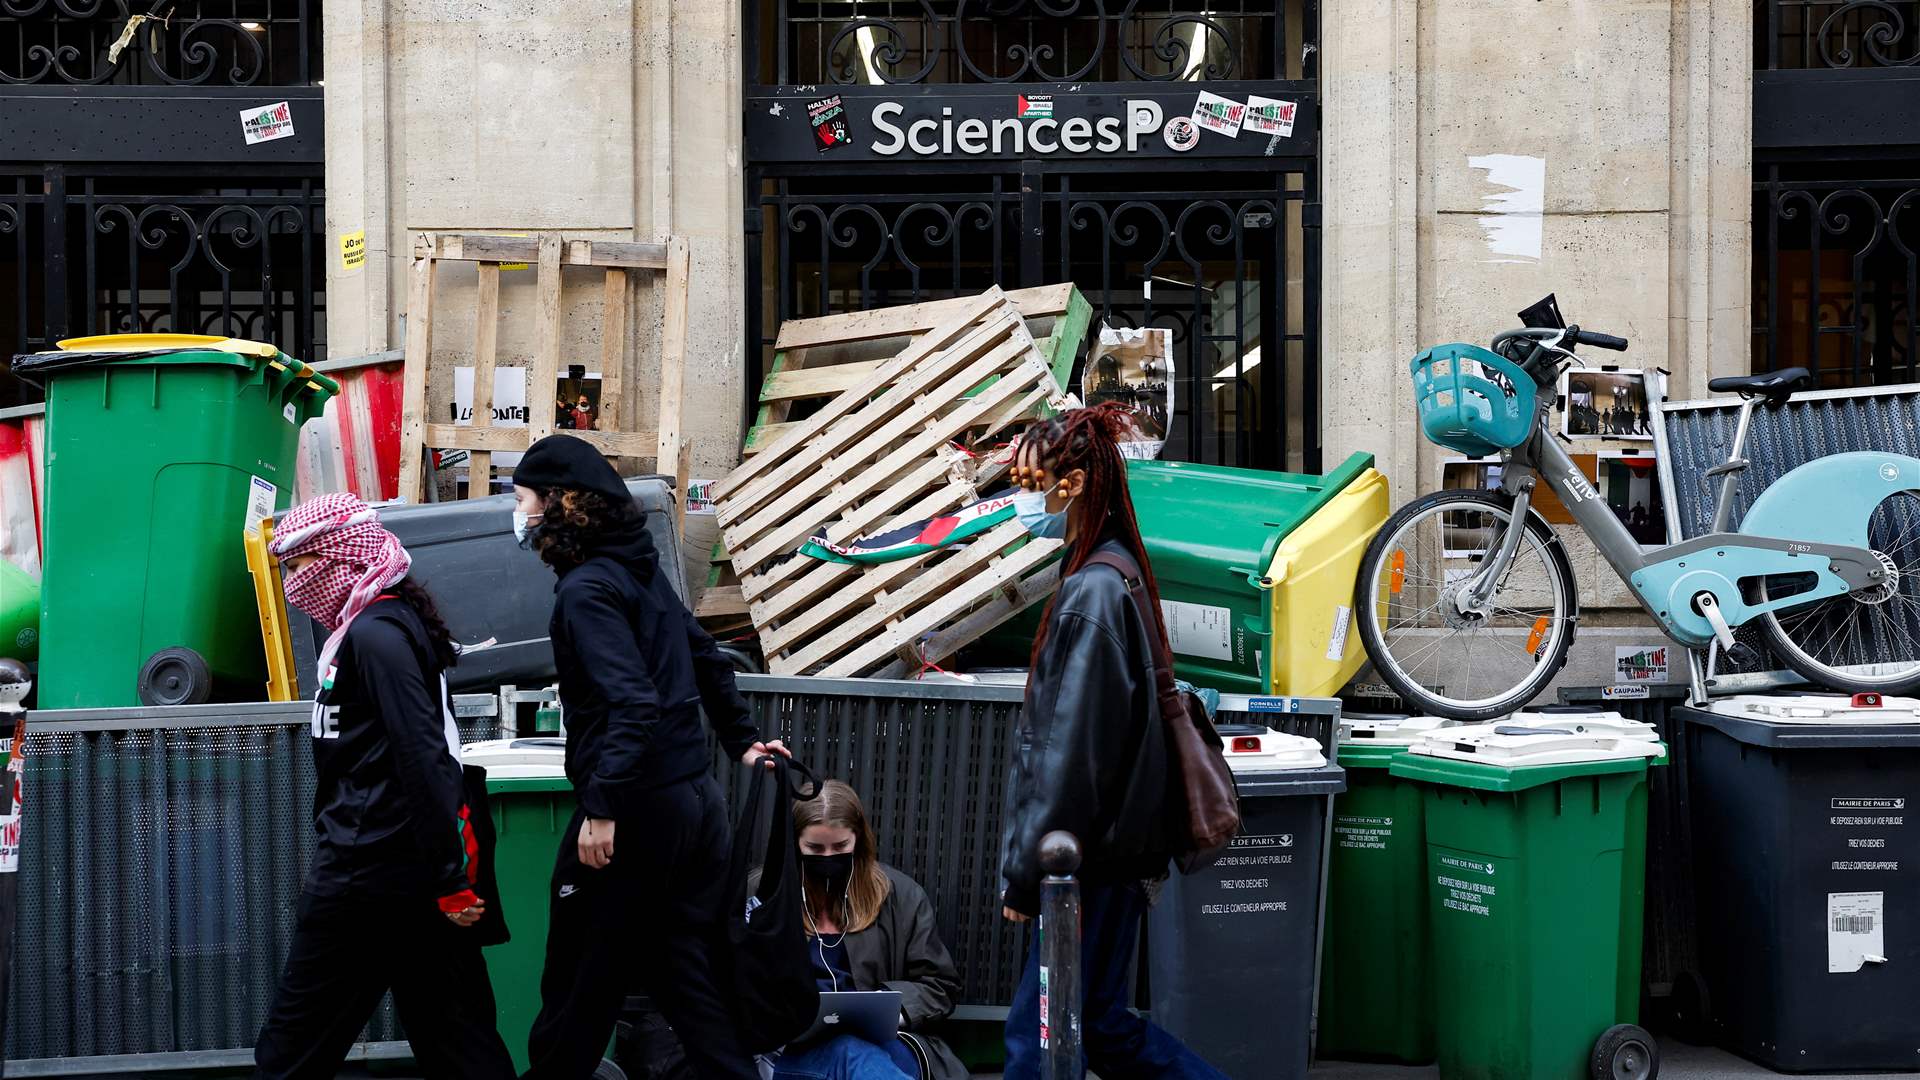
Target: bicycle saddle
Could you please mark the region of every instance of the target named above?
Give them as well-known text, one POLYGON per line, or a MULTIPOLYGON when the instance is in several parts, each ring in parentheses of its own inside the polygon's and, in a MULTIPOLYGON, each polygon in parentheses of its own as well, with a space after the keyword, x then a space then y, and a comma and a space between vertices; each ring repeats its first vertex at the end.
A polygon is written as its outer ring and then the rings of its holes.
POLYGON ((1791 367, 1754 375, 1721 377, 1711 380, 1708 385, 1709 390, 1716 393, 1737 393, 1743 396, 1759 395, 1777 404, 1793 393, 1813 387, 1814 381, 1811 371, 1803 367, 1791 367))

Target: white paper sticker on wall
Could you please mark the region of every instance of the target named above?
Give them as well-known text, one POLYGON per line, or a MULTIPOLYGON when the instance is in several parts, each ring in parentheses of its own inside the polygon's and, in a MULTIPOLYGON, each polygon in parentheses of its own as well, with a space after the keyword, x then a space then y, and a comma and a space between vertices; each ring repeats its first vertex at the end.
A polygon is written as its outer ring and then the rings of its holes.
POLYGON ((1486 261, 1497 263, 1537 263, 1541 258, 1545 170, 1545 159, 1523 155, 1494 154, 1469 157, 1469 168, 1485 171, 1488 190, 1478 223, 1483 230, 1490 250, 1495 257, 1486 261))
POLYGON ((1867 962, 1885 963, 1884 926, 1884 892, 1860 892, 1856 893, 1830 893, 1828 897, 1827 922, 1828 973, 1858 973, 1867 962))
POLYGON ((260 523, 265 519, 272 516, 277 496, 277 489, 275 485, 258 477, 249 476, 249 493, 244 526, 246 534, 253 535, 259 533, 260 523))
POLYGON ((1325 656, 1328 661, 1339 662, 1344 660, 1350 626, 1351 610, 1346 606, 1336 606, 1334 622, 1325 656))
POLYGON ((1232 660, 1231 631, 1232 616, 1228 608, 1162 599, 1161 605, 1171 648, 1177 654, 1222 660, 1232 660))

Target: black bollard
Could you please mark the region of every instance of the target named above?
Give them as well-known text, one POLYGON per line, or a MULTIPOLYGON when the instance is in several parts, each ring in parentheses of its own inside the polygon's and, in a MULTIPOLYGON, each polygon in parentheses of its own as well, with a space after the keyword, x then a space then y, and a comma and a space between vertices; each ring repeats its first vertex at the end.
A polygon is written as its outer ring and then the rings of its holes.
POLYGON ((1071 833, 1053 830, 1042 838, 1039 849, 1039 862, 1046 875, 1041 884, 1040 949, 1040 1036, 1046 1080, 1082 1080, 1081 977, 1081 919, 1079 885, 1073 876, 1081 864, 1080 844, 1071 833))

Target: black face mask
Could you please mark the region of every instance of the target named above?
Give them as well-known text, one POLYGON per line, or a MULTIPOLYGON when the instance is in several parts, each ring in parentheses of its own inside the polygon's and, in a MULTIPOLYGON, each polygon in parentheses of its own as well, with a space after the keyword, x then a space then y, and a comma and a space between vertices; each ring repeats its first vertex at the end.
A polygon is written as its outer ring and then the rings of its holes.
POLYGON ((808 876, 826 885, 830 892, 837 893, 844 891, 852 877, 855 855, 850 853, 826 855, 803 854, 799 857, 808 876))

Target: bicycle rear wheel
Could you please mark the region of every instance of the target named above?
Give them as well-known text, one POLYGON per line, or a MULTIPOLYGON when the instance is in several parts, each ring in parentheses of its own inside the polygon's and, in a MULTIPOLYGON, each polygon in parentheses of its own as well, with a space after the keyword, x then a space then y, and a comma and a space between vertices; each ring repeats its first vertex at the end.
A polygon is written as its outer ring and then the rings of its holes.
POLYGON ((1532 701, 1564 663, 1578 619, 1576 584, 1561 544, 1544 522, 1529 514, 1519 548, 1482 615, 1463 614, 1454 601, 1496 551, 1512 517, 1512 499, 1488 491, 1436 492, 1409 503, 1387 521, 1364 554, 1357 581, 1354 606, 1363 643, 1379 675, 1415 710, 1459 720, 1480 721, 1502 718, 1532 701))
MULTIPOLYGON (((1769 611, 1760 618, 1772 651, 1794 671, 1811 682, 1846 692, 1904 693, 1920 687, 1920 494, 1906 491, 1892 493, 1877 505, 1868 523, 1868 546, 1889 573, 1887 583, 1800 607, 1769 611)), ((1762 582, 1759 592, 1763 601, 1779 583, 1762 582)))

